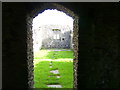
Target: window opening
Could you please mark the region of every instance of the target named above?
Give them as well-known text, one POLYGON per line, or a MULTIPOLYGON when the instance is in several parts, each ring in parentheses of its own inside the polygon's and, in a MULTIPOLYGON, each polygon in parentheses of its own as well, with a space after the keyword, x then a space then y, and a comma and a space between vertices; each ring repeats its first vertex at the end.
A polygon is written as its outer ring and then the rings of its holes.
POLYGON ((54 37, 54 39, 60 39, 60 35, 59 34, 55 34, 54 37))

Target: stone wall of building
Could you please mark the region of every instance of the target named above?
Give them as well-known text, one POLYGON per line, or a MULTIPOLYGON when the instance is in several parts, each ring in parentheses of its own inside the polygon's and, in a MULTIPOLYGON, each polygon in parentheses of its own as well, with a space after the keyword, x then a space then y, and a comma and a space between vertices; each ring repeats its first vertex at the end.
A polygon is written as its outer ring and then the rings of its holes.
POLYGON ((34 38, 33 37, 34 44, 34 48, 35 50, 37 45, 37 50, 40 50, 42 48, 48 49, 53 48, 62 48, 66 49, 66 48, 70 49, 72 46, 71 47, 72 43, 72 40, 71 42, 72 36, 72 27, 71 27, 68 25, 64 26, 66 25, 44 25, 40 26, 38 29, 34 29, 33 33, 34 35, 33 34, 34 38))

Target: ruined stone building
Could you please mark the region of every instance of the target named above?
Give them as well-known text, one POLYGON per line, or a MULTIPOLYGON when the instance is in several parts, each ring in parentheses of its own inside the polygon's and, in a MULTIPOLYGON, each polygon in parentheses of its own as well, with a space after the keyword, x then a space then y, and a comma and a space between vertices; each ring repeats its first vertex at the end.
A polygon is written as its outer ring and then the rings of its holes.
POLYGON ((71 27, 68 25, 64 26, 66 25, 44 25, 40 26, 38 29, 34 29, 33 31, 34 37, 33 35, 33 40, 35 49, 40 50, 42 48, 48 49, 53 48, 57 48, 68 49, 72 49, 72 40, 73 32, 72 27, 71 27))
MULTIPOLYGON (((74 19, 73 28, 73 41, 74 61, 73 60, 74 67, 74 79, 73 83, 75 88, 83 89, 84 88, 120 88, 120 32, 120 28, 119 30, 120 22, 120 3, 92 3, 85 2, 87 3, 79 2, 58 2, 54 3, 44 2, 13 2, 6 2, 2 3, 2 86, 3 90, 5 89, 9 90, 10 88, 18 90, 17 88, 21 88, 21 90, 24 88, 33 88, 34 83, 33 78, 34 78, 33 69, 33 50, 32 27, 32 21, 34 17, 35 17, 40 13, 47 9, 56 9, 65 13, 70 16, 74 19)), ((52 28, 53 32, 55 32, 59 33, 60 28, 52 28)), ((61 38, 60 40, 65 40, 65 38, 61 38)))

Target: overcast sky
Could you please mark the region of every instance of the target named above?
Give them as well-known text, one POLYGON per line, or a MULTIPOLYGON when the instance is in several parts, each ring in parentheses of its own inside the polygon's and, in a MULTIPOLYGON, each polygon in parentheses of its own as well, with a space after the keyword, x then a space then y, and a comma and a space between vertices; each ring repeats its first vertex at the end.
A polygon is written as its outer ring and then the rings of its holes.
POLYGON ((62 12, 55 9, 53 10, 46 10, 42 13, 38 14, 38 16, 36 16, 33 20, 33 28, 36 28, 40 26, 40 25, 49 24, 53 24, 64 25, 68 25, 73 26, 73 21, 72 17, 69 16, 62 12))

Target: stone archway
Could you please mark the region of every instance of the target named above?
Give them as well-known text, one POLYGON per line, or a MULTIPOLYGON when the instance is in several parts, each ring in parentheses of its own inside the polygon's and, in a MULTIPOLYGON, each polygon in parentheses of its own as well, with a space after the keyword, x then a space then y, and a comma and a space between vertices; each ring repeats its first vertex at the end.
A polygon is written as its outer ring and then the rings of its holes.
POLYGON ((68 9, 63 6, 56 3, 44 3, 46 4, 41 5, 43 6, 37 7, 33 10, 27 15, 27 21, 26 19, 27 23, 27 54, 28 70, 28 82, 29 88, 33 88, 34 81, 33 80, 34 76, 33 71, 33 66, 34 68, 33 63, 33 46, 32 31, 32 21, 34 17, 38 15, 38 13, 42 13, 44 10, 49 9, 58 9, 56 10, 61 11, 65 13, 69 16, 70 16, 74 19, 73 26, 73 45, 74 57, 73 61, 74 59, 73 63, 74 73, 74 80, 73 84, 74 88, 77 88, 77 69, 78 63, 77 65, 78 59, 78 23, 79 17, 72 12, 72 11, 68 9))

